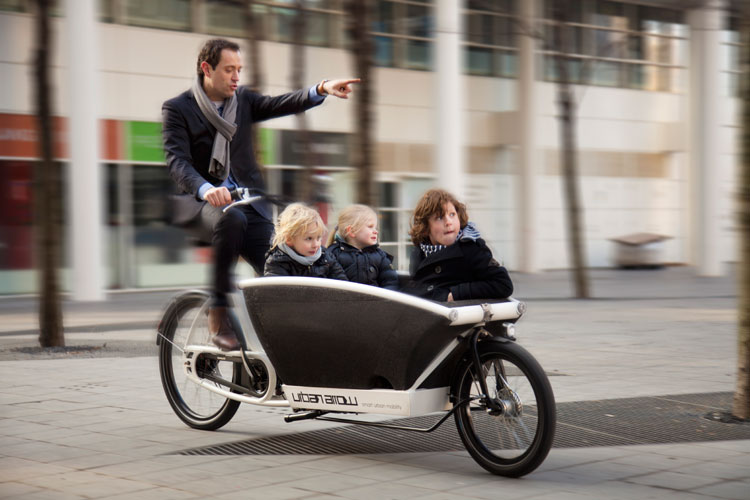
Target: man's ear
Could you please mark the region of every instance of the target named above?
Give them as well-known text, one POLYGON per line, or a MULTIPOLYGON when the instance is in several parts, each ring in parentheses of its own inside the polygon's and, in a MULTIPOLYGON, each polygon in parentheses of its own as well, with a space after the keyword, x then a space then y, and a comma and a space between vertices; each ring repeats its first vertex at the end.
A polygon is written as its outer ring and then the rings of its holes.
POLYGON ((202 63, 201 61, 201 69, 205 77, 209 77, 210 79, 210 71, 213 69, 207 61, 203 61, 202 63))

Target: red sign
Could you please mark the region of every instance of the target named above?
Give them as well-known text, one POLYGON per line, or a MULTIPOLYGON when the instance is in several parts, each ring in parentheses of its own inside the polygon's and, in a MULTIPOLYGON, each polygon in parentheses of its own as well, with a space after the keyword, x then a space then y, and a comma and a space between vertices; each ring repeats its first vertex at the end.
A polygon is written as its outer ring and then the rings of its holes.
MULTIPOLYGON (((0 157, 7 157, 35 159, 41 157, 41 152, 39 148, 39 130, 35 115, 0 114, 0 157)), ((100 120, 99 124, 100 142, 100 160, 123 160, 122 131, 120 122, 113 120, 100 120)), ((53 157, 57 159, 69 159, 68 136, 68 118, 55 116, 53 120, 53 157)))

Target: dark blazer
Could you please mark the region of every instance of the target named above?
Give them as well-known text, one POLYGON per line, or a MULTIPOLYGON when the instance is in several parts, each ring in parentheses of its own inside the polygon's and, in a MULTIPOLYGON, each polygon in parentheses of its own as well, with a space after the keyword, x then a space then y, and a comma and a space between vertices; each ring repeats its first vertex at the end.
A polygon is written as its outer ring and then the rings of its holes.
MULTIPOLYGON (((221 184, 222 180, 211 176, 208 171, 213 143, 216 130, 202 114, 191 91, 187 90, 178 96, 165 102, 162 107, 164 148, 169 171, 182 195, 175 197, 173 222, 183 226, 195 218, 205 202, 197 198, 198 189, 206 182, 216 185, 221 184)), ((240 87, 237 91, 238 106, 236 119, 237 129, 230 146, 231 174, 242 187, 265 189, 265 184, 255 159, 252 131, 252 123, 301 112, 316 106, 309 100, 309 88, 273 97, 260 95, 251 91, 246 87, 240 87)), ((272 213, 266 201, 252 204, 262 216, 270 219, 272 213)))
POLYGON ((391 265, 393 258, 376 244, 359 249, 341 240, 335 240, 327 249, 329 256, 341 265, 349 281, 395 290, 398 290, 398 275, 391 265))
POLYGON ((301 276, 337 279, 347 281, 347 277, 340 264, 330 257, 324 248, 320 258, 315 261, 312 265, 306 266, 296 261, 280 249, 274 246, 267 254, 264 270, 264 276, 301 276))
POLYGON ((463 239, 445 248, 426 257, 420 248, 415 247, 412 252, 410 267, 411 280, 403 291, 421 297, 439 301, 446 301, 450 292, 455 300, 480 299, 500 299, 509 297, 513 291, 513 286, 507 270, 496 261, 483 239, 479 238, 475 240, 463 239))

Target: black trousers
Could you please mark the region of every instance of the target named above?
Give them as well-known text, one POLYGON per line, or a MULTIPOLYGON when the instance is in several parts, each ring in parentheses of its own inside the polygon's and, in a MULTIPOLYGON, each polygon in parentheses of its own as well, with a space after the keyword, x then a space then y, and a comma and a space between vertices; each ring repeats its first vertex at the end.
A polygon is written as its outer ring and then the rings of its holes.
POLYGON ((213 260, 212 279, 213 295, 212 306, 217 307, 228 307, 227 295, 234 287, 232 275, 238 256, 242 256, 254 269, 257 274, 262 275, 267 252, 274 232, 274 227, 270 220, 262 216, 250 205, 236 206, 224 213, 221 208, 214 207, 205 202, 198 216, 188 230, 202 242, 211 242, 213 249, 213 260))

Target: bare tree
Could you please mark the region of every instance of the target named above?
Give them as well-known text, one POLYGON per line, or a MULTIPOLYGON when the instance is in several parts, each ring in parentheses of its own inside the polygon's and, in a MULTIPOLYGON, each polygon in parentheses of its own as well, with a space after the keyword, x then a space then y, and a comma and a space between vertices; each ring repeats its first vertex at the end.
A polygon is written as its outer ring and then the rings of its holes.
MULTIPOLYGON (((571 11, 571 0, 551 0, 553 22, 551 40, 547 39, 541 32, 517 19, 513 25, 513 35, 529 36, 545 42, 545 50, 553 52, 557 85, 557 100, 559 107, 560 151, 566 222, 568 233, 568 243, 575 293, 576 298, 586 298, 590 296, 583 227, 583 213, 578 184, 576 125, 577 107, 582 97, 576 97, 570 73, 571 56, 573 52, 571 40, 573 28, 569 25, 568 16, 571 11)), ((621 47, 626 41, 622 39, 614 41, 599 50, 606 54, 621 47)), ((580 68, 581 81, 586 81, 588 73, 591 69, 591 60, 587 60, 580 68)), ((483 9, 494 10, 493 0, 475 0, 476 4, 481 5, 483 9)))
MULTIPOLYGON (((261 26, 254 8, 255 4, 255 0, 247 0, 245 4, 245 28, 249 51, 251 76, 250 89, 257 93, 261 93, 264 85, 264 77, 261 50, 260 52, 259 42, 262 38, 261 33, 261 26)), ((254 123, 252 127, 253 143, 255 147, 256 163, 262 168, 263 145, 260 139, 260 127, 258 123, 254 123)))
POLYGON ((357 202, 374 206, 376 202, 373 186, 373 116, 372 107, 373 91, 371 78, 373 63, 373 42, 370 28, 373 6, 372 0, 349 0, 348 4, 351 41, 351 50, 355 60, 356 76, 362 80, 355 95, 356 99, 355 111, 356 115, 355 125, 356 129, 353 163, 358 172, 357 191, 357 202))
POLYGON ((49 73, 49 58, 51 43, 51 34, 49 24, 49 14, 50 0, 36 0, 37 13, 36 20, 36 48, 34 84, 36 91, 37 120, 39 133, 40 159, 34 166, 34 197, 35 250, 39 279, 39 323, 40 329, 39 342, 42 347, 65 346, 59 287, 58 270, 61 259, 61 220, 60 168, 53 160, 53 151, 50 78, 49 73))
POLYGON ((737 379, 732 412, 733 416, 745 420, 750 419, 750 8, 745 4, 742 14, 741 30, 742 48, 742 89, 741 93, 742 107, 742 158, 739 179, 738 216, 740 247, 740 258, 738 278, 739 292, 738 308, 737 379))
MULTIPOLYGON (((307 14, 303 9, 303 0, 296 0, 296 10, 293 22, 293 42, 295 46, 291 60, 292 68, 291 79, 293 88, 302 88, 306 69, 305 36, 307 29, 307 14)), ((303 172, 303 177, 299 194, 300 198, 308 203, 313 203, 315 195, 313 170, 315 164, 311 144, 311 139, 305 113, 298 113, 296 116, 299 134, 303 172)))
POLYGON ((556 57, 558 103, 560 107, 561 158, 566 208, 569 248, 572 264, 576 298, 589 298, 589 284, 586 265, 585 247, 583 241, 583 216, 578 188, 576 126, 576 105, 569 72, 569 55, 571 51, 571 27, 566 23, 569 10, 569 0, 556 0, 553 7, 555 45, 559 51, 556 57))

